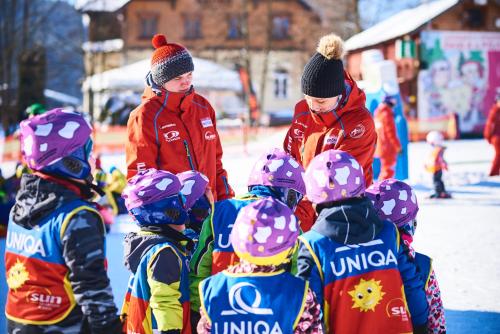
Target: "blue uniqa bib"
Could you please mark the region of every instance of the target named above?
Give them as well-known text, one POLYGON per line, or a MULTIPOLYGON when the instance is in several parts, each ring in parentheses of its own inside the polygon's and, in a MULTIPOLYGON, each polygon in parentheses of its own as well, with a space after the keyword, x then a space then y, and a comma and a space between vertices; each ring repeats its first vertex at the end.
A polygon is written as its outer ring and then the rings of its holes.
POLYGON ((68 223, 75 214, 83 210, 91 211, 97 215, 100 215, 89 203, 81 200, 75 200, 55 210, 40 221, 38 225, 31 229, 27 229, 9 220, 5 254, 7 281, 9 287, 5 312, 8 319, 24 324, 43 325, 58 323, 66 318, 76 304, 72 288, 68 279, 68 269, 62 254, 62 238, 68 223))
POLYGON ((365 243, 349 245, 339 243, 317 232, 312 230, 299 237, 310 252, 318 268, 322 286, 317 292, 317 287, 313 287, 318 298, 323 307, 327 329, 336 333, 354 333, 358 334, 373 333, 406 333, 411 332, 411 323, 406 304, 406 298, 403 291, 403 284, 399 270, 397 260, 399 235, 395 226, 391 223, 384 221, 384 227, 374 240, 365 243))
POLYGON ((199 285, 202 307, 211 324, 213 334, 231 334, 235 333, 254 334, 260 333, 283 334, 293 333, 303 312, 309 284, 303 280, 283 271, 268 273, 232 274, 225 271, 206 279, 199 285))

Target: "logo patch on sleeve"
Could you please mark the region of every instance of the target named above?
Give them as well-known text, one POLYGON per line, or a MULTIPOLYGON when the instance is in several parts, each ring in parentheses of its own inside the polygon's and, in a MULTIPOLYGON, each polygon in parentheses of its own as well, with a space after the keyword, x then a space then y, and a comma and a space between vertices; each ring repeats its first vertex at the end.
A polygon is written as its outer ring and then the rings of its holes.
POLYGON ((213 127, 213 125, 212 121, 210 117, 208 117, 200 119, 202 127, 205 128, 209 127, 213 127))

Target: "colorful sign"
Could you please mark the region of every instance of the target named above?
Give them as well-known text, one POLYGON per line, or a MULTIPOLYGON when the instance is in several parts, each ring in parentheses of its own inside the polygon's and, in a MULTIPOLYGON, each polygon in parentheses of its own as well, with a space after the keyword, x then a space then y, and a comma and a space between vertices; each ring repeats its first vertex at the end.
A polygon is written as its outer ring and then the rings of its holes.
POLYGON ((457 113, 460 133, 481 133, 484 126, 489 108, 494 103, 495 89, 500 86, 500 33, 490 32, 430 31, 422 31, 421 37, 420 60, 426 69, 420 71, 418 78, 418 117, 424 119, 446 116, 457 113))

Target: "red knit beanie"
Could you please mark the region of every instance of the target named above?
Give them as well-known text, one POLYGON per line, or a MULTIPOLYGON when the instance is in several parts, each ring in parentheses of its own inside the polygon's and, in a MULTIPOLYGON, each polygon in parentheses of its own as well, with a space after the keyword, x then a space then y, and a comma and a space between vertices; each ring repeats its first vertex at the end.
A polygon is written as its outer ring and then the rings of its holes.
POLYGON ((194 70, 194 65, 190 54, 184 46, 173 43, 168 43, 164 34, 158 34, 153 37, 152 42, 154 48, 156 49, 153 53, 151 60, 151 72, 155 83, 160 86, 176 77, 194 70))

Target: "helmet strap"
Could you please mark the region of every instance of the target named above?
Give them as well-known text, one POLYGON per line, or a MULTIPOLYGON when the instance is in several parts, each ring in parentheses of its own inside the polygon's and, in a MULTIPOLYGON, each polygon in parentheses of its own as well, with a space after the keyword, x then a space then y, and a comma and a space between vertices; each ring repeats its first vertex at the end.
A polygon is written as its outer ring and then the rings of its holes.
POLYGON ((176 230, 172 228, 167 224, 159 224, 157 225, 146 225, 140 227, 141 231, 156 233, 166 237, 171 238, 178 242, 182 241, 186 241, 186 249, 191 252, 194 248, 194 242, 190 238, 186 237, 183 233, 176 230))

